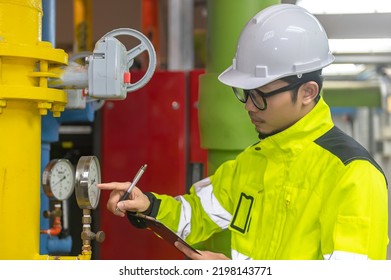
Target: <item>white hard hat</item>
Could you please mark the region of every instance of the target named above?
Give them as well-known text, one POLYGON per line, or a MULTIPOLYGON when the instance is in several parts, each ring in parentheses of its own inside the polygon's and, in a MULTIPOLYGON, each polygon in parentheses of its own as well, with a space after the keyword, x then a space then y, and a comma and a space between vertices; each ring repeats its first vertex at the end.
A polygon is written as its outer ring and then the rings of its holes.
POLYGON ((325 31, 317 19, 306 10, 299 6, 290 4, 273 5, 263 10, 253 17, 245 26, 240 35, 235 56, 232 65, 221 74, 219 76, 219 80, 223 83, 230 86, 245 89, 251 89, 260 87, 271 82, 287 76, 298 75, 322 69, 334 61, 334 57, 329 49, 328 39, 325 31))

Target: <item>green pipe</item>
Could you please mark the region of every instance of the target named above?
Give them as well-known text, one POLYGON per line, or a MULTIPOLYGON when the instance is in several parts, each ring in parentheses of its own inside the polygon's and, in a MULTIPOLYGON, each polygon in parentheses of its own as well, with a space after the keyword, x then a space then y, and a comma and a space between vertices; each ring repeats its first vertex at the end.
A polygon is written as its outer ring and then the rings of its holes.
POLYGON ((353 82, 325 82, 323 92, 323 96, 326 102, 332 107, 363 107, 382 108, 382 96, 380 87, 378 83, 371 83, 363 81, 359 82, 355 81, 353 82))
MULTIPOLYGON (((261 10, 271 5, 281 3, 276 0, 247 0, 243 1, 231 0, 213 0, 207 2, 208 17, 207 28, 207 58, 206 73, 200 77, 199 117, 201 140, 201 146, 208 150, 208 173, 213 174, 219 165, 225 161, 233 158, 246 147, 256 142, 258 134, 251 123, 242 103, 238 102, 231 89, 218 81, 217 76, 232 64, 232 60, 235 54, 237 42, 241 31, 248 21, 261 10)), ((200 244, 198 248, 223 253, 230 257, 229 234, 228 230, 222 233, 214 235, 207 241, 200 244)))

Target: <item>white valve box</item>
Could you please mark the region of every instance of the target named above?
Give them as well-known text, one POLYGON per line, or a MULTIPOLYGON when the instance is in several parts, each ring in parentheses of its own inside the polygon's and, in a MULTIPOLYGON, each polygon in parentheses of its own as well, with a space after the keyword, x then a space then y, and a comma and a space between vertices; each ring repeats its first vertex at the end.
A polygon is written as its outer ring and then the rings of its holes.
POLYGON ((102 40, 98 41, 96 45, 93 53, 88 59, 89 66, 88 69, 88 95, 95 98, 102 99, 125 99, 127 94, 127 86, 129 82, 128 79, 129 69, 127 69, 127 51, 124 45, 120 41, 113 37, 107 37, 102 40))

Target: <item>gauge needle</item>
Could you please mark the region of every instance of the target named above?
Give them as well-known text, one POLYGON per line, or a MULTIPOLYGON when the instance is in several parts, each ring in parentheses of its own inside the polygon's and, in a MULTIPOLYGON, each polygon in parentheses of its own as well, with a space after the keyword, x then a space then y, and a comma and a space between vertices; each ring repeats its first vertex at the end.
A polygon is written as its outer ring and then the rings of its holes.
POLYGON ((54 186, 60 183, 65 179, 66 179, 66 176, 63 176, 60 180, 55 183, 54 186))

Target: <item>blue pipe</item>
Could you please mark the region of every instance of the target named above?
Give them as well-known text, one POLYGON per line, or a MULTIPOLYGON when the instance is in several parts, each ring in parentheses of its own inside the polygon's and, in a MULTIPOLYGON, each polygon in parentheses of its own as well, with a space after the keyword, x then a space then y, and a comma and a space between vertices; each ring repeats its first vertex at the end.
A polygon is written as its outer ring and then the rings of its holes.
POLYGON ((67 236, 61 239, 56 236, 55 236, 48 238, 48 245, 47 245, 49 253, 54 253, 59 254, 57 253, 62 253, 66 252, 67 253, 71 252, 72 246, 72 238, 71 236, 67 236))
MULTIPOLYGON (((59 128, 61 123, 66 122, 92 122, 94 119, 94 110, 92 104, 88 104, 84 110, 65 110, 62 114, 60 118, 54 118, 50 111, 47 115, 42 117, 41 122, 41 177, 44 169, 50 160, 51 143, 59 141, 59 128)), ((42 40, 50 42, 54 48, 55 47, 56 37, 56 0, 43 0, 42 3, 43 8, 42 27, 42 40)), ((68 236, 64 238, 52 237, 41 233, 40 238, 40 254, 44 255, 52 253, 67 253, 71 252, 72 246, 72 238, 68 236)), ((42 186, 41 189, 41 196, 40 194, 41 204, 40 208, 41 210, 40 229, 46 229, 50 228, 50 220, 44 217, 42 213, 46 210, 50 210, 50 202, 48 197, 44 194, 42 186)))
MULTIPOLYGON (((50 143, 53 142, 58 141, 59 124, 54 117, 48 115, 41 118, 41 176, 44 169, 50 159, 50 143)), ((42 31, 42 38, 44 41, 48 41, 52 43, 53 47, 55 46, 55 18, 56 0, 43 0, 42 4, 43 6, 42 31)), ((46 229, 50 228, 50 219, 44 218, 42 213, 46 210, 49 210, 50 205, 48 197, 44 194, 42 186, 40 195, 41 203, 41 210, 40 229, 46 229)), ((40 234, 40 254, 44 255, 48 254, 48 244, 49 236, 45 234, 40 234)))

